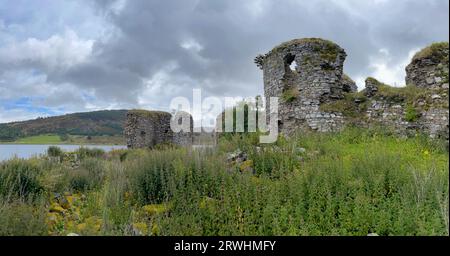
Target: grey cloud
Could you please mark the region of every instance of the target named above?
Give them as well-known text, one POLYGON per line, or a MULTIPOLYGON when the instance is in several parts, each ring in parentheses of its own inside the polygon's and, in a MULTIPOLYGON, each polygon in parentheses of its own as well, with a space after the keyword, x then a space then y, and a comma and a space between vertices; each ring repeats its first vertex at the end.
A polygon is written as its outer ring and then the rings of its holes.
POLYGON ((47 74, 47 82, 55 86, 68 83, 82 90, 93 92, 99 102, 118 102, 123 105, 139 107, 139 98, 148 94, 147 104, 156 108, 166 108, 172 96, 190 96, 192 88, 202 88, 206 95, 225 96, 250 96, 262 93, 262 73, 253 63, 253 59, 257 54, 266 52, 279 43, 295 38, 310 37, 320 37, 332 40, 344 47, 349 54, 344 69, 353 77, 366 77, 373 73, 371 66, 372 56, 379 56, 379 50, 383 48, 389 51, 391 60, 386 62, 391 67, 396 67, 406 58, 412 49, 422 47, 434 41, 448 40, 448 0, 426 0, 422 1, 404 0, 384 1, 380 0, 362 1, 350 0, 346 1, 252 0, 238 2, 229 0, 185 0, 181 1, 167 0, 128 0, 120 11, 116 9, 118 1, 112 0, 84 1, 113 31, 109 36, 96 41, 89 59, 68 68, 51 70, 47 74), (164 79, 157 78, 163 73, 164 79))
POLYGON ((103 96, 99 98, 115 101, 121 101, 136 103, 137 88, 141 87, 141 79, 135 74, 130 72, 126 69, 121 69, 117 67, 103 65, 100 63, 83 63, 82 65, 78 65, 61 72, 50 73, 48 79, 48 80, 55 84, 71 83, 77 85, 82 90, 94 90, 95 94, 103 96))

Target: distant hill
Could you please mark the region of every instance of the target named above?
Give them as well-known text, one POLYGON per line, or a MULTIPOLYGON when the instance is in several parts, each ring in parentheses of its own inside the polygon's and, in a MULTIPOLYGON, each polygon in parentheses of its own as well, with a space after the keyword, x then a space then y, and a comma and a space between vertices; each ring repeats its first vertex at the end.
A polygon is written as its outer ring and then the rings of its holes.
POLYGON ((0 141, 14 141, 19 138, 46 134, 71 135, 94 136, 110 135, 113 136, 122 135, 125 122, 127 110, 107 110, 101 111, 69 114, 60 116, 40 118, 33 120, 0 124, 0 141))

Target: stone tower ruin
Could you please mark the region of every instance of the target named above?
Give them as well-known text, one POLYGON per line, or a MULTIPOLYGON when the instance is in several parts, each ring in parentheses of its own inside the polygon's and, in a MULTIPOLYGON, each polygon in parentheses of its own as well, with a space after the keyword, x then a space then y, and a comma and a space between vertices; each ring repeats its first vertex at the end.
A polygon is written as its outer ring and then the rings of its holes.
POLYGON ((270 97, 279 97, 279 130, 285 134, 291 134, 298 129, 310 129, 320 131, 333 131, 341 128, 343 124, 343 117, 338 113, 327 113, 320 111, 319 106, 323 103, 342 99, 345 92, 357 91, 356 84, 343 74, 343 65, 347 55, 343 49, 333 42, 316 38, 307 38, 305 39, 296 39, 282 44, 276 47, 268 53, 257 57, 254 62, 263 70, 264 78, 264 91, 266 99, 270 97))
POLYGON ((449 42, 435 43, 418 52, 406 68, 406 87, 394 87, 381 83, 376 79, 370 77, 366 79, 366 88, 359 93, 354 81, 343 73, 343 66, 346 56, 345 51, 335 43, 326 40, 314 38, 297 39, 281 44, 266 54, 257 56, 254 62, 263 70, 264 80, 264 91, 267 103, 270 97, 279 97, 278 116, 279 131, 288 136, 297 131, 302 132, 311 130, 323 132, 340 130, 345 126, 349 125, 367 128, 374 127, 381 127, 399 134, 406 135, 422 132, 432 137, 449 138, 449 110, 448 106, 449 90, 448 74, 449 70, 449 42))
POLYGON ((127 142, 127 147, 132 149, 141 148, 152 148, 157 145, 162 144, 173 144, 183 146, 189 146, 193 144, 193 122, 192 117, 189 113, 180 112, 173 116, 169 113, 160 111, 132 110, 127 113, 127 118, 124 130, 124 134, 127 142), (171 128, 171 122, 178 122, 183 119, 185 120, 186 118, 190 118, 190 131, 173 132, 171 128))

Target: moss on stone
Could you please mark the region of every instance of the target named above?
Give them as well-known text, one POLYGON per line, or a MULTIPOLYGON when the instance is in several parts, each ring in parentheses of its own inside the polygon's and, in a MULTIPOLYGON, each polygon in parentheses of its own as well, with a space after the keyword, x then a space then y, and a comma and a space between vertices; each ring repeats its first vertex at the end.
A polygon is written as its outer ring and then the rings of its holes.
POLYGON ((409 85, 402 87, 396 87, 380 82, 371 76, 366 79, 366 84, 372 84, 377 87, 377 91, 374 97, 376 100, 381 98, 395 102, 405 102, 412 103, 417 100, 421 98, 426 98, 430 94, 429 90, 411 85, 409 85))
POLYGON ((314 51, 319 53, 320 57, 330 62, 334 62, 336 59, 339 52, 339 50, 336 45, 332 43, 326 42, 325 44, 321 45, 317 45, 314 47, 314 51))
POLYGON ((314 49, 315 51, 320 53, 321 57, 328 60, 335 60, 340 49, 338 45, 331 41, 319 38, 304 38, 302 39, 296 39, 286 42, 283 43, 275 47, 269 54, 276 52, 284 51, 285 49, 290 47, 294 45, 307 44, 315 44, 314 49))
POLYGON ((367 77, 366 82, 366 83, 370 83, 380 85, 384 85, 384 84, 380 82, 376 79, 372 77, 367 77))
POLYGON ((405 120, 409 122, 413 122, 417 121, 417 120, 420 116, 419 112, 416 109, 412 104, 407 104, 406 109, 405 116, 405 120))
POLYGON ((299 94, 299 93, 298 89, 292 88, 285 90, 282 94, 282 98, 284 102, 291 102, 298 98, 299 94))
POLYGON ((434 58, 441 59, 445 62, 448 62, 449 57, 448 55, 449 43, 447 42, 436 42, 438 43, 434 43, 415 54, 414 58, 413 56, 413 61, 425 58, 434 58))
POLYGON ((345 117, 356 118, 362 118, 364 112, 368 109, 368 104, 367 97, 362 94, 364 93, 358 92, 353 93, 349 93, 345 94, 344 98, 340 100, 328 102, 320 105, 320 110, 324 112, 335 113, 342 113, 345 117))
POLYGON ((342 79, 345 80, 347 80, 353 83, 355 83, 353 79, 348 75, 345 73, 342 75, 342 79))
POLYGON ((404 87, 394 87, 384 84, 380 84, 378 88, 377 97, 382 97, 389 100, 396 102, 402 102, 404 101, 408 103, 412 103, 421 98, 426 98, 430 92, 425 89, 414 86, 409 85, 404 87))

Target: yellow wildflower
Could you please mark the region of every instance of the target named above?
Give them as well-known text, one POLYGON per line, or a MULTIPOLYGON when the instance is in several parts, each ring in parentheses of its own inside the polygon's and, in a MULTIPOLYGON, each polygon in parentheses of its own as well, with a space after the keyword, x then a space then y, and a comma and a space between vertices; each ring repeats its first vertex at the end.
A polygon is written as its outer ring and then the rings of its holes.
POLYGON ((133 223, 133 229, 137 230, 141 235, 144 235, 148 234, 148 227, 146 223, 142 222, 137 222, 139 223, 133 223))
POLYGON ((146 214, 150 216, 162 214, 168 211, 169 210, 169 206, 166 204, 154 204, 150 205, 146 205, 142 207, 146 214))

